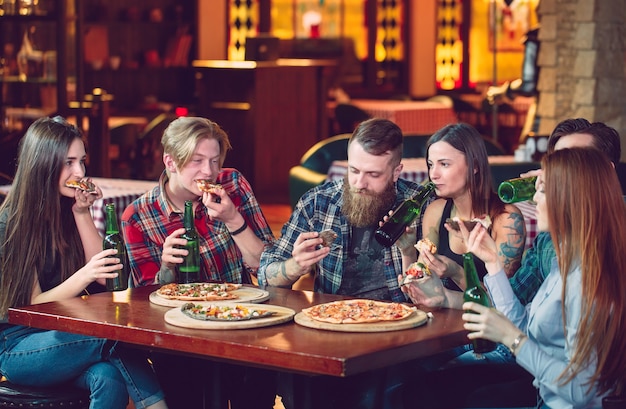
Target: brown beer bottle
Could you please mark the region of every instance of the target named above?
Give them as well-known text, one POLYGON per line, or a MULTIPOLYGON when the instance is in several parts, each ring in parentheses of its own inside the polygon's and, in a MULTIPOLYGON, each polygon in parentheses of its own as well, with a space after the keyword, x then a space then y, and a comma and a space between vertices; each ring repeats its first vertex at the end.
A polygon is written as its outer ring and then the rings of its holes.
MULTIPOLYGON (((464 267, 466 282, 466 289, 464 293, 464 301, 467 302, 471 301, 490 308, 492 305, 489 296, 479 280, 472 253, 464 253, 463 256, 464 267)), ((472 340, 474 353, 478 355, 495 350, 496 344, 492 341, 478 338, 472 340)))

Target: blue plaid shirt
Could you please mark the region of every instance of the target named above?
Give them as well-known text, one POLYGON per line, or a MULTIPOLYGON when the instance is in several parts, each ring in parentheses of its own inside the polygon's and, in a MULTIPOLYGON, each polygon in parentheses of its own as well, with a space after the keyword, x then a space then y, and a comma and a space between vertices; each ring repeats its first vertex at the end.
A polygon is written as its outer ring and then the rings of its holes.
MULTIPOLYGON (((351 228, 341 211, 341 207, 343 200, 343 179, 325 183, 310 190, 301 197, 294 210, 288 222, 283 226, 280 238, 262 253, 257 277, 261 286, 267 285, 266 276, 266 267, 272 263, 284 261, 292 257, 293 246, 300 233, 315 231, 319 232, 326 229, 332 229, 338 236, 336 241, 332 244, 330 253, 314 267, 315 283, 314 288, 316 292, 336 294, 342 283, 344 260, 348 260, 348 253, 350 248, 351 228)), ((397 276, 402 273, 402 263, 400 250, 395 246, 384 249, 385 277, 392 299, 397 302, 404 302, 408 300, 398 286, 397 276)), ((395 206, 419 193, 424 188, 413 182, 401 179, 397 181, 397 196, 395 206)))
POLYGON ((556 256, 554 245, 548 232, 540 232, 534 240, 532 245, 526 252, 523 257, 521 266, 510 280, 513 290, 522 304, 525 305, 531 302, 541 285, 550 272, 551 265, 556 256))

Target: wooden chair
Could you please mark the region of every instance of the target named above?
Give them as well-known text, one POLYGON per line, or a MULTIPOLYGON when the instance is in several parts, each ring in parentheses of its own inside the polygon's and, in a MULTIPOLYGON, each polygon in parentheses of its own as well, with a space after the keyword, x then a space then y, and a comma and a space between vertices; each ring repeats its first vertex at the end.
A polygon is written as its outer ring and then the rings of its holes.
POLYGON ((335 108, 335 119, 337 127, 335 131, 337 134, 348 133, 352 133, 358 125, 361 122, 370 118, 371 117, 367 112, 356 106, 348 103, 338 103, 335 108))
POLYGON ((113 178, 121 178, 132 179, 136 178, 137 169, 135 165, 137 153, 137 141, 139 134, 139 130, 136 124, 132 123, 125 123, 110 129, 110 141, 109 158, 111 162, 111 173, 113 178))
POLYGON ((167 127, 177 116, 173 113, 162 113, 149 122, 144 130, 139 136, 137 140, 137 170, 136 174, 138 179, 145 180, 158 180, 164 168, 163 159, 162 161, 163 149, 161 143, 161 139, 164 131, 167 127))
POLYGON ((89 408, 89 391, 65 384, 52 387, 37 387, 23 386, 12 384, 3 377, 0 381, 0 408, 22 408, 73 409, 85 409, 89 408))

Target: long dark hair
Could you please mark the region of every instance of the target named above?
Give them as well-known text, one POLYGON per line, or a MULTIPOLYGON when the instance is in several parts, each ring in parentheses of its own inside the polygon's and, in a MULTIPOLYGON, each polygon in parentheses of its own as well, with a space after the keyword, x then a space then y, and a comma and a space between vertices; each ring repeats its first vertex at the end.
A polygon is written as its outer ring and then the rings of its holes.
POLYGON ((472 203, 472 212, 477 216, 488 214, 493 219, 504 211, 504 206, 493 189, 492 178, 486 147, 482 137, 473 126, 463 123, 446 125, 430 137, 427 143, 426 156, 427 164, 429 159, 429 147, 436 142, 445 142, 465 155, 468 168, 466 178, 466 183, 470 192, 472 203))
POLYGON ((29 128, 20 142, 17 171, 10 192, 0 208, 0 216, 7 221, 5 235, 1 244, 0 315, 5 317, 8 307, 30 305, 35 279, 40 279, 45 262, 59 267, 62 281, 68 277, 85 264, 85 256, 72 211, 74 200, 60 195, 59 180, 70 146, 75 139, 82 139, 82 135, 78 129, 60 117, 38 119, 29 128))

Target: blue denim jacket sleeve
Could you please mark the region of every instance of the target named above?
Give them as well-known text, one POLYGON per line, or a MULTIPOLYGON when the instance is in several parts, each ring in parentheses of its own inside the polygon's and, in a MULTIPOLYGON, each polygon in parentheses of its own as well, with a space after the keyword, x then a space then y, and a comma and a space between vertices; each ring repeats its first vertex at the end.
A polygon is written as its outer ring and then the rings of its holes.
POLYGON ((531 302, 545 278, 549 274, 551 265, 553 260, 556 256, 553 244, 549 232, 540 232, 533 242, 533 245, 526 252, 523 257, 521 266, 510 280, 513 291, 521 303, 525 305, 531 302))

